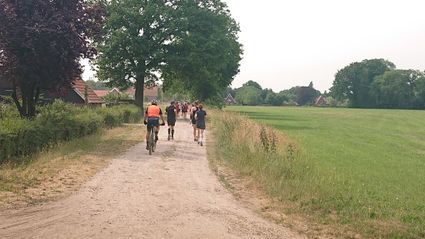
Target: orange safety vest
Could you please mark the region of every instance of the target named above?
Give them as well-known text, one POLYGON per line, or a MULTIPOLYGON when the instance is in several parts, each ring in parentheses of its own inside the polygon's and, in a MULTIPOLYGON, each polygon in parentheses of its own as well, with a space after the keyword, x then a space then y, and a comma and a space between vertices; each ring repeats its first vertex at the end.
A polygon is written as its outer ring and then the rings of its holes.
POLYGON ((158 117, 159 119, 160 115, 161 109, 160 107, 155 105, 152 105, 148 107, 147 112, 147 116, 150 117, 158 117))

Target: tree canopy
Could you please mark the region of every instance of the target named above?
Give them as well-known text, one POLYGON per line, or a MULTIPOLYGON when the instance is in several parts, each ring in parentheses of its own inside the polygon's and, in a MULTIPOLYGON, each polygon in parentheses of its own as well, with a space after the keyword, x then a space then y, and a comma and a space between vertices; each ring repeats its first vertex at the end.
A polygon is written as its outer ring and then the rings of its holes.
POLYGON ((136 86, 136 101, 139 106, 143 106, 143 86, 157 81, 162 78, 165 91, 172 89, 176 91, 188 91, 195 97, 202 100, 217 97, 232 82, 233 78, 239 71, 239 62, 241 58, 241 46, 237 40, 238 26, 231 17, 226 5, 218 0, 204 0, 196 1, 182 0, 178 1, 172 0, 126 0, 122 1, 112 0, 108 3, 107 10, 108 14, 104 37, 98 48, 101 53, 98 59, 100 79, 116 86, 136 86))
POLYGON ((361 62, 354 62, 340 70, 337 73, 331 89, 331 95, 338 100, 348 99, 351 106, 354 107, 373 107, 373 98, 371 90, 371 86, 375 78, 376 77, 383 74, 388 70, 395 69, 395 65, 391 62, 383 59, 373 59, 369 60, 364 60, 361 62))
POLYGON ((81 67, 79 61, 81 57, 93 57, 96 52, 91 45, 94 38, 98 36, 102 24, 103 8, 98 4, 90 4, 83 0, 52 0, 48 1, 44 0, 21 1, 9 0, 0 0, 0 77, 9 81, 13 86, 14 92, 12 96, 22 117, 31 117, 35 115, 36 104, 42 91, 56 91, 63 87, 69 87, 72 81, 81 74, 81 67))

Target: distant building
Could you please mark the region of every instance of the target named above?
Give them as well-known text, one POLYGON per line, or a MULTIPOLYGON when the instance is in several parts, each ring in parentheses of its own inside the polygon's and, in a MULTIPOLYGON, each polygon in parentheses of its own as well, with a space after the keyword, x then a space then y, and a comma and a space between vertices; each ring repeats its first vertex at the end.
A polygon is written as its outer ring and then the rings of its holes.
POLYGON ((225 103, 229 105, 233 105, 237 104, 237 102, 231 94, 229 93, 225 98, 225 103))
POLYGON ((114 88, 111 90, 94 90, 94 91, 98 97, 102 98, 102 99, 108 95, 120 96, 122 93, 118 88, 114 88))
MULTIPOLYGON (((75 104, 80 105, 86 104, 93 105, 101 105, 105 102, 101 98, 97 96, 95 92, 85 83, 85 81, 78 77, 71 84, 71 88, 63 88, 62 90, 55 92, 44 92, 45 97, 44 102, 52 101, 55 99, 61 99, 66 102, 75 104)), ((11 96, 13 92, 13 88, 11 84, 7 81, 3 79, 0 79, 0 96, 11 96)))
POLYGON ((320 96, 315 100, 315 104, 314 105, 319 107, 328 106, 329 104, 326 98, 322 95, 320 96))
POLYGON ((72 90, 66 90, 58 97, 54 97, 56 98, 60 98, 64 100, 66 102, 75 104, 80 105, 86 104, 93 105, 101 105, 105 103, 105 101, 96 94, 85 82, 85 81, 80 78, 76 78, 72 83, 72 90))
MULTIPOLYGON (((155 86, 149 87, 145 86, 144 91, 144 99, 147 101, 151 101, 155 99, 158 100, 159 96, 159 90, 160 90, 159 86, 155 86)), ((131 87, 124 92, 130 96, 130 98, 135 99, 135 95, 136 89, 133 87, 131 87)))

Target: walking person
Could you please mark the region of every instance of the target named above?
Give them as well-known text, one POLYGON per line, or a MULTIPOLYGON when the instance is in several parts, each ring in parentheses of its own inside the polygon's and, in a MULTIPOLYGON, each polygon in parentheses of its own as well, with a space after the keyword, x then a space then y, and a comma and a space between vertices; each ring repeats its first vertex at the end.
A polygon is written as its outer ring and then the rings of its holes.
POLYGON ((172 101, 169 106, 166 107, 167 122, 168 128, 168 140, 172 139, 173 141, 174 139, 174 132, 175 132, 174 128, 176 123, 177 113, 174 100, 172 101))
POLYGON ((185 120, 186 120, 187 116, 188 109, 188 105, 187 102, 184 102, 182 105, 182 115, 185 120))
POLYGON ((199 104, 197 103, 199 102, 195 101, 192 106, 190 110, 190 121, 192 125, 193 129, 193 134, 195 143, 197 140, 197 134, 196 119, 196 113, 198 109, 197 105, 199 104))
POLYGON ((201 146, 203 146, 204 131, 206 128, 205 117, 206 119, 207 113, 204 109, 203 111, 203 105, 201 104, 199 104, 198 109, 195 116, 196 120, 197 135, 198 143, 201 146))

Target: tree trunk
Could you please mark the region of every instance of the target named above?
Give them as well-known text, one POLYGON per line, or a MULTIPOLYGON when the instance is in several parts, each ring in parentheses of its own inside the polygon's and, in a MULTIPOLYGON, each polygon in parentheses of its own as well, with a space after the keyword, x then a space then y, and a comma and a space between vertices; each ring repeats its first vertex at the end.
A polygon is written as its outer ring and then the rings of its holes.
POLYGON ((21 88, 20 90, 21 96, 20 95, 21 101, 19 99, 18 92, 17 94, 18 89, 15 84, 13 87, 13 92, 12 97, 19 111, 21 117, 24 118, 34 118, 36 115, 36 105, 39 98, 39 96, 40 92, 38 87, 30 87, 26 89, 25 88, 21 88))
POLYGON ((144 74, 139 76, 138 75, 135 85, 136 90, 135 93, 135 99, 136 105, 140 107, 142 110, 143 112, 144 102, 144 74))

